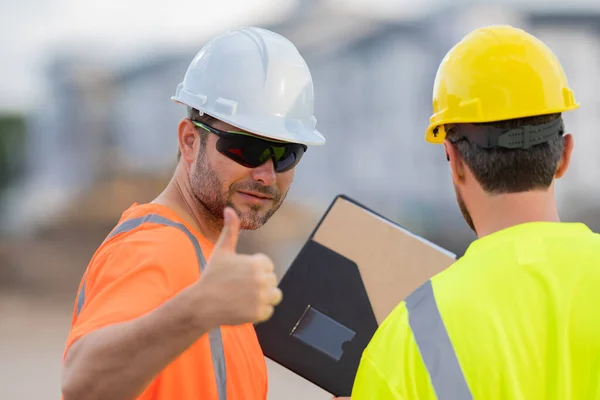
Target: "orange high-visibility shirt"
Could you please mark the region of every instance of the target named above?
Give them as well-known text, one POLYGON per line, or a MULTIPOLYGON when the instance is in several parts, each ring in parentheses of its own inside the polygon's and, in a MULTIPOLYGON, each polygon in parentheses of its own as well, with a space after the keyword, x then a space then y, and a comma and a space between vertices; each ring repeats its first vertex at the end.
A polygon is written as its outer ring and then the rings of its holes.
MULTIPOLYGON (((123 213, 119 225, 96 251, 82 280, 73 313, 72 327, 66 343, 65 355, 71 345, 78 339, 90 332, 108 325, 135 319, 151 311, 197 280, 200 275, 200 258, 209 259, 214 245, 167 207, 155 204, 134 205, 123 213)), ((223 400, 225 393, 218 394, 217 383, 220 378, 213 359, 213 349, 207 333, 201 337, 190 347, 158 374, 138 400, 208 399, 223 400)), ((225 365, 227 399, 266 400, 268 386, 266 363, 252 323, 239 326, 224 326, 220 329, 225 365)))

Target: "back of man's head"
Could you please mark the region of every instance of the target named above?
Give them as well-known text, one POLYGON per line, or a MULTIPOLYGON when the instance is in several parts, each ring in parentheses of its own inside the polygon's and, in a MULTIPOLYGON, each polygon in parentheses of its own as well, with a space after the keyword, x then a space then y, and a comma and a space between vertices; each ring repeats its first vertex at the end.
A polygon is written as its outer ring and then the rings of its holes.
POLYGON ((564 133, 562 114, 580 107, 556 55, 540 40, 524 30, 506 25, 492 25, 473 30, 449 50, 439 66, 434 83, 432 105, 433 111, 426 133, 426 140, 431 143, 442 144, 448 139, 456 145, 462 158, 472 171, 485 191, 491 193, 513 193, 548 188, 554 179, 565 145, 571 147, 571 141, 564 133))
MULTIPOLYGON (((448 126, 445 137, 456 145, 459 154, 484 190, 491 194, 515 193, 536 190, 546 190, 551 185, 563 153, 564 143, 562 129, 546 141, 527 148, 512 148, 497 147, 485 148, 460 134, 462 124, 448 126)), ((475 129, 485 130, 490 127, 506 130, 540 126, 556 120, 562 121, 562 114, 548 114, 544 115, 492 122, 473 124, 475 129)))

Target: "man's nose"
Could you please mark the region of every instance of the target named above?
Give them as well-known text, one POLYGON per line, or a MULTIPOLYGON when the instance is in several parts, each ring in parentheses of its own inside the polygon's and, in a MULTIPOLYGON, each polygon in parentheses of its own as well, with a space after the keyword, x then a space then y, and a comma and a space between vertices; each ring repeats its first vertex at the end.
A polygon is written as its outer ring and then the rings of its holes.
POLYGON ((265 185, 269 186, 275 183, 276 179, 276 174, 273 160, 270 158, 266 162, 259 166, 253 169, 252 174, 253 179, 260 182, 265 185))

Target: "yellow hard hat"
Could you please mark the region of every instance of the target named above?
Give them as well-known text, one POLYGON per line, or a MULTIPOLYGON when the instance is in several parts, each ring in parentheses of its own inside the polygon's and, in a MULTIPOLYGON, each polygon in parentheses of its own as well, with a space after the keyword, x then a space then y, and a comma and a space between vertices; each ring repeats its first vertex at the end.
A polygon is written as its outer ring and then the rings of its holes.
POLYGON ((546 45, 534 36, 520 29, 511 26, 499 25, 476 29, 467 35, 448 52, 440 64, 435 79, 433 93, 433 112, 426 134, 426 140, 431 143, 443 143, 445 136, 444 124, 489 122, 569 111, 579 107, 558 59, 546 45))

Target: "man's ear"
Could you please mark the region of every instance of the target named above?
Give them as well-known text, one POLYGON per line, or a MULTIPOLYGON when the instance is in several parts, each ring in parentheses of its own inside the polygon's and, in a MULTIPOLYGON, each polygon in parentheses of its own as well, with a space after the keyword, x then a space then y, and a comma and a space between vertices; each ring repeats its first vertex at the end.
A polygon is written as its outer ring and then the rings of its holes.
POLYGON ((570 163, 570 160, 574 144, 573 138, 571 134, 566 134, 563 138, 564 142, 564 146, 561 158, 558 164, 557 169, 555 175, 555 179, 559 179, 563 177, 567 170, 570 163))
POLYGON ((180 122, 178 126, 178 135, 179 147, 181 154, 181 158, 190 163, 194 162, 197 153, 199 142, 199 137, 195 127, 191 120, 187 118, 183 118, 180 122))
POLYGON ((464 183, 465 179, 465 166, 464 162, 461 157, 455 144, 451 143, 449 140, 445 140, 444 145, 447 159, 449 163, 452 175, 452 178, 455 185, 460 185, 464 183))

